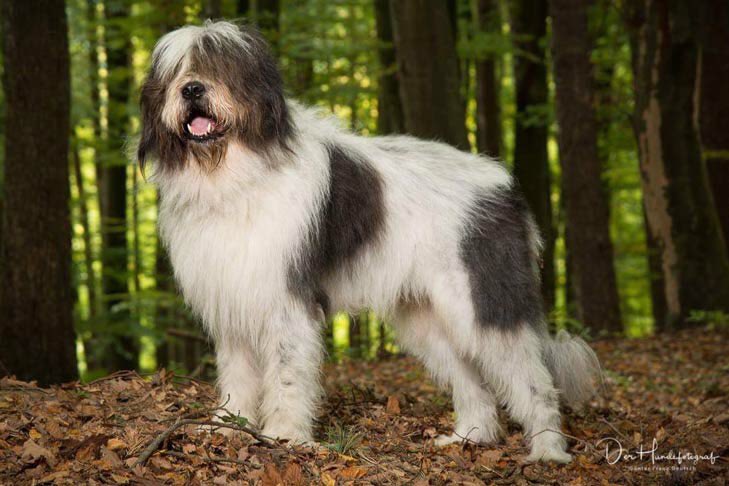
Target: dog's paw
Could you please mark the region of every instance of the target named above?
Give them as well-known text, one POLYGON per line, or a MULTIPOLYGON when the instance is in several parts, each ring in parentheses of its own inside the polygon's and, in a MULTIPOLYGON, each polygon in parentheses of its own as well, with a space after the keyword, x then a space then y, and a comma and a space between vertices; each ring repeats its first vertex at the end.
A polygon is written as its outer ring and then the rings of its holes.
POLYGON ((317 444, 309 433, 293 430, 281 430, 266 428, 262 431, 262 435, 267 438, 280 441, 285 441, 290 445, 310 446, 314 447, 317 444))
POLYGON ((534 448, 526 459, 527 462, 553 462, 561 464, 566 464, 572 462, 572 456, 568 453, 556 447, 552 447, 548 448, 534 448))
POLYGON ((434 441, 434 445, 437 447, 443 447, 452 444, 456 443, 460 443, 463 439, 455 434, 442 434, 437 436, 434 441))
POLYGON ((456 433, 446 434, 438 435, 435 439, 433 444, 437 447, 442 447, 447 446, 451 444, 457 443, 461 443, 480 444, 488 442, 486 441, 482 442, 471 438, 462 436, 456 433))

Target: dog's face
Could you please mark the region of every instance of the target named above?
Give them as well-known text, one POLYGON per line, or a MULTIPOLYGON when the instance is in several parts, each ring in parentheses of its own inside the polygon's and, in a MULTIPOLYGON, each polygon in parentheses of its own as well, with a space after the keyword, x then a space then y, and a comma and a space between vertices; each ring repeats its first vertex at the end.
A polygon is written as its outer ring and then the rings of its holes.
POLYGON ((265 42, 258 32, 226 22, 208 23, 202 27, 190 26, 181 28, 166 35, 158 42, 153 52, 151 70, 142 88, 141 97, 141 136, 137 154, 142 168, 147 159, 157 160, 160 170, 176 170, 190 163, 196 163, 209 170, 214 169, 224 156, 229 143, 237 141, 252 151, 264 152, 275 146, 285 147, 292 131, 279 72, 265 42))

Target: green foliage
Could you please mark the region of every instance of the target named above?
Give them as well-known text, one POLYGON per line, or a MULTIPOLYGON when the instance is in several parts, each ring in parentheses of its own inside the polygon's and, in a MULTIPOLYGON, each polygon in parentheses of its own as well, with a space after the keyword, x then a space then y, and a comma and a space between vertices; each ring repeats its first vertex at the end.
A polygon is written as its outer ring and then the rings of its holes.
POLYGON ((353 428, 344 426, 340 424, 336 424, 336 425, 328 427, 326 431, 326 447, 338 453, 350 455, 355 449, 359 447, 363 439, 363 434, 353 428))
POLYGON ((719 310, 709 311, 704 311, 695 310, 691 311, 687 320, 692 323, 703 325, 707 325, 711 328, 724 328, 729 327, 729 314, 719 310))
POLYGON ((227 423, 241 427, 244 427, 248 425, 249 421, 246 417, 241 417, 243 416, 233 414, 228 412, 219 419, 223 422, 227 423))

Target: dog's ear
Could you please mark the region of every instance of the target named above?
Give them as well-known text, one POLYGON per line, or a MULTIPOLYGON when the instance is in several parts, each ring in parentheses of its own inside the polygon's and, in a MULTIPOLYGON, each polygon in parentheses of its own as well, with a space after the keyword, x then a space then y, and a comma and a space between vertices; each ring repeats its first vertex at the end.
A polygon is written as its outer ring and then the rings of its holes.
POLYGON ((244 129, 247 142, 255 148, 264 148, 274 143, 287 148, 287 143, 293 133, 293 129, 286 100, 281 73, 278 68, 276 59, 272 53, 268 44, 259 31, 249 26, 240 26, 241 35, 247 47, 244 51, 245 61, 239 64, 238 82, 242 83, 243 96, 239 101, 249 106, 246 112, 246 125, 244 129))
POLYGON ((130 146, 130 150, 136 148, 136 157, 143 175, 146 161, 156 153, 158 148, 158 139, 155 127, 155 118, 159 117, 160 103, 159 97, 162 95, 155 86, 155 82, 151 73, 150 76, 144 83, 141 91, 140 102, 140 114, 141 132, 136 144, 136 146, 130 146))
POLYGON ((185 158, 185 147, 180 137, 168 130, 163 124, 161 119, 165 98, 165 89, 152 71, 144 83, 141 91, 140 102, 140 116, 141 130, 136 144, 130 144, 129 150, 131 157, 135 155, 143 175, 148 160, 154 160, 163 168, 176 168, 184 164, 185 158))

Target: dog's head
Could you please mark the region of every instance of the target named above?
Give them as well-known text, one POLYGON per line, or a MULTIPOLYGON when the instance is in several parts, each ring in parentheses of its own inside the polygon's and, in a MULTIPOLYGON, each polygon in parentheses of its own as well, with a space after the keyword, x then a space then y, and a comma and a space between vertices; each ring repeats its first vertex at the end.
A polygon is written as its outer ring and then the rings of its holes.
POLYGON ((197 163, 209 169, 216 167, 224 156, 229 143, 238 142, 250 150, 264 152, 275 147, 286 148, 293 131, 285 101, 280 73, 266 43, 256 30, 226 22, 208 23, 203 26, 187 26, 169 33, 160 39, 153 52, 151 69, 141 91, 141 134, 137 156, 142 168, 148 159, 157 160, 161 171, 178 169, 189 163, 197 163))

